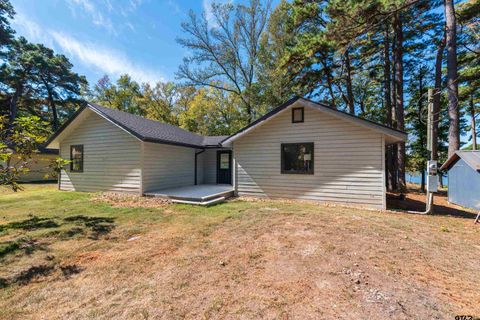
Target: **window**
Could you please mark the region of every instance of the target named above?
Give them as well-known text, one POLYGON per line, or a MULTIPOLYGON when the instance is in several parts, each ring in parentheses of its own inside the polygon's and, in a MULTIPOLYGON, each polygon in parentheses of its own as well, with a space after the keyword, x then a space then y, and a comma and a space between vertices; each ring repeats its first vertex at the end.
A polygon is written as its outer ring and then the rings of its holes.
POLYGON ((314 174, 314 143, 289 143, 287 144, 281 144, 281 173, 286 174, 314 174))
POLYGON ((230 165, 230 154, 228 153, 220 153, 220 169, 229 169, 230 165))
POLYGON ((70 148, 70 162, 71 160, 70 167, 70 171, 73 172, 83 172, 83 145, 71 145, 70 148))
POLYGON ((300 108, 292 108, 292 123, 300 123, 304 122, 304 108, 302 107, 300 108))

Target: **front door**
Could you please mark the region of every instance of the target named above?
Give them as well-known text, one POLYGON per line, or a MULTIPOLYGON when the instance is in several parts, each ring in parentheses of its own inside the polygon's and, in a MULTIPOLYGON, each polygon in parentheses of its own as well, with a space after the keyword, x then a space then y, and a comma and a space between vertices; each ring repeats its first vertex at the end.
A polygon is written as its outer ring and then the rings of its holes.
POLYGON ((231 150, 220 150, 218 151, 217 152, 217 184, 231 184, 232 182, 232 159, 231 154, 232 156, 231 150))

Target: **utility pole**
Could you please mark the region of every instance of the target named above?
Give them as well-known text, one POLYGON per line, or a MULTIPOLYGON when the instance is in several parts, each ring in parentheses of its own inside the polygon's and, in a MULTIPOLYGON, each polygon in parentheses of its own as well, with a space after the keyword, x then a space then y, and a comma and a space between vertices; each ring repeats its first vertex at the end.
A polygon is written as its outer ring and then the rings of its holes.
POLYGON ((433 156, 433 138, 434 119, 433 102, 434 89, 428 89, 428 96, 427 129, 427 150, 429 151, 428 155, 427 168, 427 181, 426 204, 426 209, 424 212, 412 211, 408 211, 409 213, 422 214, 428 214, 433 213, 433 202, 434 192, 438 192, 438 178, 437 174, 438 170, 437 165, 437 160, 432 160, 433 156))
POLYGON ((426 210, 426 214, 433 213, 433 193, 438 191, 438 178, 437 174, 438 170, 437 160, 433 160, 433 139, 434 121, 435 117, 433 109, 433 99, 434 89, 428 89, 428 102, 427 125, 427 149, 429 153, 427 164, 427 189, 426 210))

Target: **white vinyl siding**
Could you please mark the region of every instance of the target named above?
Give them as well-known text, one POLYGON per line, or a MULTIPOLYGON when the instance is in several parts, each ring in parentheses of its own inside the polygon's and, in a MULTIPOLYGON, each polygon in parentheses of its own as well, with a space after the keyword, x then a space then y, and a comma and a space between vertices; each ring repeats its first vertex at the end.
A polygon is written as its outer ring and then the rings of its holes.
POLYGON ((203 159, 203 164, 204 178, 203 183, 208 184, 216 184, 217 174, 217 150, 219 149, 206 149, 204 155, 203 159))
MULTIPOLYGON (((144 143, 143 166, 143 177, 144 181, 143 188, 144 192, 154 191, 169 188, 192 185, 194 184, 194 170, 195 152, 200 150, 192 148, 171 145, 150 143, 144 143)), ((198 170, 202 170, 201 165, 198 170)), ((202 183, 199 179, 198 184, 202 183)))
POLYGON ((291 109, 287 108, 261 125, 233 142, 236 171, 236 190, 239 195, 294 198, 327 201, 378 208, 383 208, 385 195, 383 183, 384 179, 383 162, 383 138, 381 134, 310 108, 306 107, 304 123, 292 123, 291 109), (281 174, 281 143, 304 143, 314 142, 314 175, 296 174, 281 174))
MULTIPOLYGON (((214 149, 206 149, 202 155, 203 159, 203 184, 217 184, 217 152, 221 150, 232 150, 228 148, 216 148, 214 149)), ((232 174, 233 176, 233 171, 232 174)))
MULTIPOLYGON (((197 184, 203 184, 204 182, 204 174, 205 174, 204 170, 204 166, 205 158, 204 157, 205 153, 203 152, 197 156, 197 184)), ((201 150, 197 150, 197 152, 201 152, 201 150)))
POLYGON ((141 193, 141 173, 140 160, 141 144, 139 140, 105 119, 91 111, 84 111, 89 113, 79 126, 60 142, 60 154, 63 159, 70 160, 70 145, 83 145, 84 155, 83 172, 70 172, 69 164, 61 173, 60 189, 91 192, 100 191, 110 191, 136 193, 141 193))

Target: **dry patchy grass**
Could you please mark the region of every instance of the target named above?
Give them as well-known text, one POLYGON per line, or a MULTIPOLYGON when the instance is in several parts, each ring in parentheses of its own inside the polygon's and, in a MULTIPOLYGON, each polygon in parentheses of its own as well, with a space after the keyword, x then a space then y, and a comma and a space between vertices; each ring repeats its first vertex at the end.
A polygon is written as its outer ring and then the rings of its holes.
POLYGON ((19 246, 0 257, 0 278, 4 279, 4 288, 0 290, 0 317, 7 319, 137 319, 214 318, 316 319, 320 318, 371 319, 451 318, 457 314, 480 315, 480 286, 478 258, 480 254, 480 226, 474 226, 469 216, 420 216, 394 212, 370 211, 302 202, 282 201, 245 201, 236 199, 210 208, 168 204, 144 207, 112 206, 95 195, 59 192, 52 187, 27 186, 26 192, 15 194, 6 192, 0 195, 0 243, 19 241, 19 246))

